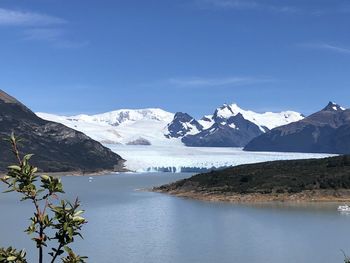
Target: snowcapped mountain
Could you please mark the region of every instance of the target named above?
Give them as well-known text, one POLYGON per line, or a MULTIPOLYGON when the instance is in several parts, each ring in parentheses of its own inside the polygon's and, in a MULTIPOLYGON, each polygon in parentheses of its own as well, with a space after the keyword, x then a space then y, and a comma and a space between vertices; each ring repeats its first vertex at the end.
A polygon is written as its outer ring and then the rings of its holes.
POLYGON ((202 131, 194 135, 188 134, 182 138, 182 142, 187 146, 206 147, 241 147, 246 145, 251 139, 256 137, 263 133, 257 125, 245 119, 241 113, 239 113, 226 119, 216 120, 213 125, 209 128, 202 131))
POLYGON ((248 110, 244 110, 240 108, 237 104, 233 104, 229 105, 225 103, 224 105, 216 109, 212 119, 217 122, 224 122, 229 118, 238 114, 242 114, 243 118, 257 125, 264 132, 268 130, 294 122, 298 121, 304 118, 302 114, 292 111, 272 112, 258 113, 248 110))
MULTIPOLYGON (((69 127, 85 133, 90 137, 103 143, 110 144, 124 144, 161 145, 169 143, 169 139, 165 138, 164 134, 166 131, 167 124, 173 120, 175 114, 156 108, 151 108, 147 109, 123 109, 95 115, 87 115, 83 114, 74 116, 61 116, 44 113, 37 113, 38 116, 44 119, 64 124, 69 127)), ((175 143, 182 143, 175 140, 171 140, 175 143)))
POLYGON ((287 111, 276 113, 271 112, 259 113, 242 109, 236 104, 225 104, 215 110, 213 115, 207 115, 197 121, 187 114, 179 113, 175 114, 174 120, 168 126, 168 132, 167 137, 177 138, 181 138, 182 142, 187 146, 228 147, 243 147, 252 139, 274 128, 300 120, 304 118, 299 112, 287 111))
POLYGON ((205 146, 218 146, 222 147, 226 146, 237 147, 245 146, 250 140, 273 128, 303 119, 303 116, 297 112, 289 111, 277 113, 270 112, 262 113, 258 113, 241 109, 235 104, 225 104, 216 109, 213 115, 207 115, 199 120, 197 120, 188 114, 179 112, 175 114, 157 108, 141 109, 124 109, 93 115, 60 116, 46 113, 37 113, 38 116, 44 119, 60 123, 84 133, 96 140, 106 144, 145 145, 153 145, 157 146, 168 145, 205 146))
POLYGON ((177 138, 182 137, 186 135, 192 134, 196 134, 203 130, 203 126, 200 123, 187 113, 177 112, 174 116, 174 118, 171 123, 169 123, 167 127, 168 131, 168 133, 164 135, 168 138, 177 138))
POLYGON ((128 109, 123 109, 95 115, 80 115, 69 117, 73 120, 79 121, 80 120, 91 123, 102 123, 111 125, 115 126, 124 125, 128 125, 140 121, 157 121, 161 122, 163 121, 167 122, 173 118, 174 114, 165 111, 161 109, 155 108, 151 108, 147 109, 134 109, 136 110, 128 109))

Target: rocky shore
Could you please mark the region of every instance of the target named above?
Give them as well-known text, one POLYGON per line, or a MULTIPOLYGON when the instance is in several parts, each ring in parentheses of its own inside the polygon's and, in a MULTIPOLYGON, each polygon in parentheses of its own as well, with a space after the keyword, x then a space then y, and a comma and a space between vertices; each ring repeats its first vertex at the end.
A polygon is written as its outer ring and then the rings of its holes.
POLYGON ((289 194, 266 194, 254 193, 248 194, 222 193, 206 191, 196 191, 174 190, 162 190, 158 188, 154 188, 153 191, 155 192, 168 194, 173 195, 178 197, 187 198, 204 201, 217 202, 245 203, 273 202, 350 202, 350 189, 334 190, 309 190, 303 191, 299 193, 289 194))

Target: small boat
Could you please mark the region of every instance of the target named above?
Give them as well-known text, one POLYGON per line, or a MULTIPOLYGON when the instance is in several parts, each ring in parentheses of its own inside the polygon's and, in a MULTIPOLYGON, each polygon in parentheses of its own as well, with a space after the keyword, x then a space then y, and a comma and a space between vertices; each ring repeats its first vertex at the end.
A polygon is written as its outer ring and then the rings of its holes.
POLYGON ((348 205, 339 205, 337 210, 341 212, 350 212, 350 206, 348 205))

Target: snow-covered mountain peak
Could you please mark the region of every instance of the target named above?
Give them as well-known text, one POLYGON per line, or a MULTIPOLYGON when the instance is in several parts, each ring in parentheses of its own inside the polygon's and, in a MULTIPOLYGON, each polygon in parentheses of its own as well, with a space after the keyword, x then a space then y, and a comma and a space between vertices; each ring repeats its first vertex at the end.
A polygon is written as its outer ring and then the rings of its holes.
POLYGON ((334 102, 329 102, 327 106, 322 110, 325 111, 342 111, 346 110, 346 109, 342 107, 338 104, 334 102))
POLYGON ((245 110, 243 110, 243 109, 239 107, 236 103, 234 103, 227 106, 230 107, 231 110, 236 116, 239 112, 240 113, 245 110))
MULTIPOLYGON (((223 119, 227 119, 235 115, 231 107, 231 105, 225 104, 223 104, 223 105, 216 109, 214 113, 214 118, 216 119, 218 118, 223 119)), ((233 105, 235 105, 234 103, 233 105)))
POLYGON ((239 107, 237 103, 227 104, 226 103, 224 104, 215 110, 214 114, 214 118, 216 118, 227 119, 240 113, 243 115, 242 113, 246 111, 239 107))
POLYGON ((266 128, 270 129, 303 119, 304 117, 303 115, 297 112, 291 111, 285 111, 276 113, 272 112, 259 113, 249 110, 245 110, 240 107, 235 103, 230 104, 224 104, 220 107, 216 109, 212 118, 212 119, 221 123, 225 123, 229 118, 235 116, 240 113, 243 117, 245 119, 252 122, 260 127, 261 130, 265 132, 266 128))
MULTIPOLYGON (((171 121, 174 116, 174 114, 163 110, 158 108, 149 108, 145 109, 122 109, 105 113, 88 116, 84 119, 85 121, 102 122, 109 123, 107 124, 117 126, 119 125, 139 121, 151 121, 149 120, 158 121, 162 121, 167 122, 171 121)), ((79 114, 78 117, 82 117, 79 114)))

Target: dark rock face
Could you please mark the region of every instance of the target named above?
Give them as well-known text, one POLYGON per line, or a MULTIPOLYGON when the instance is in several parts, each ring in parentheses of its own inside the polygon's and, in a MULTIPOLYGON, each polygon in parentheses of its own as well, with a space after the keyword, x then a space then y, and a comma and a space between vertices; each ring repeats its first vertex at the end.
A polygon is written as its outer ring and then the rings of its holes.
POLYGON ((226 118, 220 115, 219 112, 223 110, 229 111, 230 115, 234 115, 234 113, 230 106, 226 104, 225 104, 220 107, 216 109, 213 115, 213 117, 212 117, 215 122, 218 123, 226 122, 226 118))
POLYGON ((148 141, 148 140, 141 137, 139 138, 138 138, 134 140, 127 143, 127 145, 147 145, 147 146, 151 145, 150 141, 148 141))
POLYGON ((226 120, 220 118, 214 119, 215 123, 208 129, 204 130, 197 134, 193 135, 188 135, 182 138, 182 142, 187 146, 198 147, 242 147, 246 145, 249 141, 263 133, 258 126, 251 122, 243 118, 243 117, 240 113, 235 116, 231 117, 226 120))
POLYGON ((214 112, 213 116, 209 118, 205 116, 200 120, 212 123, 210 127, 206 129, 196 120, 186 113, 179 112, 175 114, 174 119, 168 126, 168 131, 167 138, 181 138, 182 142, 187 146, 198 147, 244 147, 249 141, 263 133, 263 131, 255 124, 245 119, 244 118, 241 113, 235 114, 228 105, 225 104, 214 112), (227 110, 232 117, 224 117, 218 113, 223 110, 227 110), (192 131, 198 131, 195 133, 192 131))
MULTIPOLYGON (((21 138, 22 140, 19 144, 21 152, 35 154, 31 161, 43 171, 48 172, 64 172, 68 171, 95 172, 103 170, 122 170, 124 161, 121 157, 84 134, 60 124, 41 119, 25 106, 14 98, 0 90, 0 138, 8 138, 11 132, 15 132, 16 136, 21 138)), ((0 171, 6 171, 7 166, 15 161, 10 150, 8 141, 0 140, 0 152, 1 156, 0 163, 0 171)))
POLYGON ((345 109, 339 105, 333 102, 329 102, 327 105, 322 111, 344 111, 345 109))
POLYGON ((188 133, 194 129, 198 130, 196 131, 201 131, 203 128, 201 124, 187 113, 177 112, 174 117, 173 121, 168 125, 168 134, 165 136, 168 138, 177 138, 185 136, 188 133))
POLYGON ((276 128, 252 140, 244 149, 248 151, 261 151, 294 152, 327 153, 350 154, 350 110, 346 110, 338 105, 330 102, 324 109, 307 117, 300 121, 276 128))

